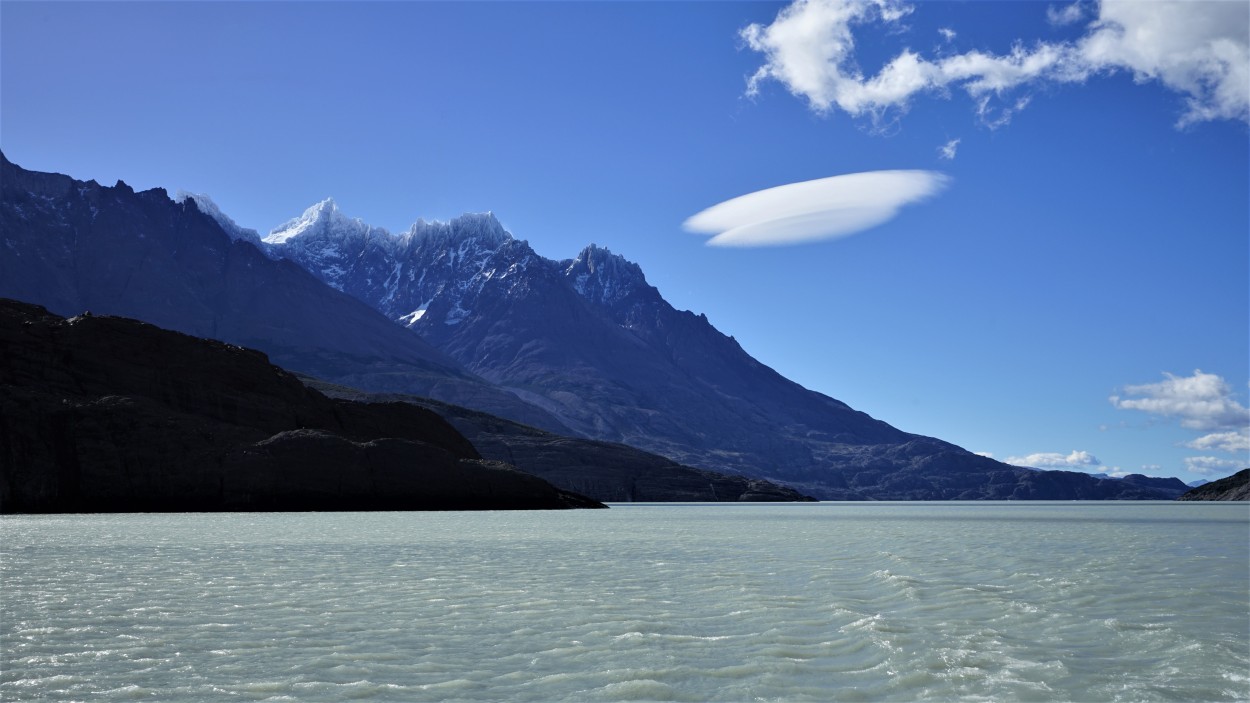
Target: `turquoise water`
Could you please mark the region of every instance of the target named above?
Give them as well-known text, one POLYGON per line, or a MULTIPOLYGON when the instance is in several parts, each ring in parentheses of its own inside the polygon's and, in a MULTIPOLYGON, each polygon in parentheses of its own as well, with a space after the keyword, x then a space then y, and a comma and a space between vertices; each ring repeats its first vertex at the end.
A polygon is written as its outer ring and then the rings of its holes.
POLYGON ((1250 506, 1243 504, 1145 503, 825 503, 786 505, 619 505, 608 511, 453 513, 352 513, 16 516, 0 517, 0 700, 376 700, 399 701, 496 700, 870 701, 881 700, 1250 700, 1250 506))

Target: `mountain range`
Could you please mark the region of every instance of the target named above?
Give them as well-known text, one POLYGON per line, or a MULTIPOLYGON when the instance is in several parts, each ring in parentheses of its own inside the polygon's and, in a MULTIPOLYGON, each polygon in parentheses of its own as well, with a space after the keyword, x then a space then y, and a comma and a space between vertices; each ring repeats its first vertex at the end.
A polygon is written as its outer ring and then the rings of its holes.
POLYGON ((828 396, 805 389, 755 359, 701 315, 674 309, 647 280, 639 266, 593 244, 571 259, 549 260, 507 232, 492 214, 469 214, 444 223, 420 221, 398 236, 345 215, 327 199, 263 237, 234 223, 204 196, 170 197, 161 189, 137 193, 120 183, 112 188, 18 168, 4 159, 2 164, 0 295, 38 303, 66 315, 89 309, 137 317, 182 331, 263 349, 286 368, 364 391, 416 394, 490 413, 554 433, 634 446, 692 467, 782 482, 822 499, 1172 498, 1188 489, 1178 479, 1103 479, 1076 472, 1044 472, 1003 464, 940 440, 904 432, 828 396))

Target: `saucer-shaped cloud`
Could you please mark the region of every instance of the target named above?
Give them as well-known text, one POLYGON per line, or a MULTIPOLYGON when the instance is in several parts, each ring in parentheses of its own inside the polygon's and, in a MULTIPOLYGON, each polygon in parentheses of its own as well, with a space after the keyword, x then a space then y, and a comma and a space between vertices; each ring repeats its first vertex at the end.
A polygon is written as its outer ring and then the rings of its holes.
POLYGON ((849 174, 780 186, 747 194, 715 205, 687 219, 683 226, 689 232, 715 235, 706 243, 713 246, 751 247, 787 245, 846 236, 881 224, 894 217, 902 206, 920 201, 940 191, 949 179, 938 172, 920 170, 893 170, 849 174))

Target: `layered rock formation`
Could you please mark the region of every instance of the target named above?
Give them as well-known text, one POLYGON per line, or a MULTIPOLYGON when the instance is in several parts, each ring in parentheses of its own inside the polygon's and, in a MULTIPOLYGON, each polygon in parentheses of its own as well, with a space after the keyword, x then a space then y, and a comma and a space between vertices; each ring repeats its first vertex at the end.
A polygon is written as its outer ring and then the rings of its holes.
POLYGON ((434 413, 405 403, 371 404, 329 399, 269 362, 261 352, 164 330, 128 319, 87 314, 65 320, 41 307, 0 299, 0 476, 0 512, 103 512, 132 511, 492 509, 602 507, 597 502, 563 490, 499 462, 483 460, 470 442, 434 413))

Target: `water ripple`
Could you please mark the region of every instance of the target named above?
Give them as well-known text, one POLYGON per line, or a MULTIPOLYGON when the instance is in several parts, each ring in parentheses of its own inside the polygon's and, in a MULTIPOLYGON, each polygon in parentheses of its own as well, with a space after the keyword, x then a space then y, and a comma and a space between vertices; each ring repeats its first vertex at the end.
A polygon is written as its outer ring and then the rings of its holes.
POLYGON ((1245 506, 1056 504, 896 505, 823 504, 804 506, 618 506, 614 510, 558 513, 447 513, 17 516, 0 517, 0 700, 486 701, 516 701, 1250 700, 1250 551, 1245 506))

